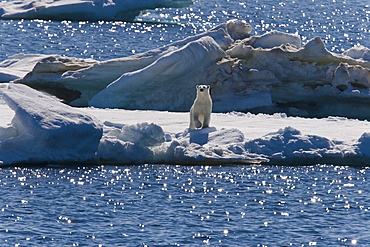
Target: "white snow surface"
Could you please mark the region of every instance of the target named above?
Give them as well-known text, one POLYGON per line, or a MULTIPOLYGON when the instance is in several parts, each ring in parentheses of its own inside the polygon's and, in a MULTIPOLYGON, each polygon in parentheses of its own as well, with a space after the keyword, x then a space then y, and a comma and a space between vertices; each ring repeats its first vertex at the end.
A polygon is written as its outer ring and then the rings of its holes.
POLYGON ((370 122, 337 117, 331 117, 320 119, 308 119, 296 117, 288 117, 283 113, 270 115, 232 112, 228 113, 212 113, 211 127, 198 130, 189 130, 189 113, 158 111, 137 111, 117 109, 75 108, 62 104, 53 97, 41 93, 24 85, 10 83, 3 95, 3 101, 0 105, 1 116, 0 123, 0 161, 3 166, 37 164, 75 164, 84 165, 107 164, 134 164, 155 163, 178 164, 206 164, 210 165, 263 163, 295 165, 325 163, 362 166, 370 163, 370 122))
POLYGON ((110 21, 114 20, 125 21, 133 21, 140 12, 147 9, 153 9, 161 7, 168 8, 179 8, 189 6, 193 4, 192 0, 25 0, 23 1, 10 1, 0 2, 0 18, 5 19, 35 19, 58 20, 85 21, 98 21, 103 20, 110 21))

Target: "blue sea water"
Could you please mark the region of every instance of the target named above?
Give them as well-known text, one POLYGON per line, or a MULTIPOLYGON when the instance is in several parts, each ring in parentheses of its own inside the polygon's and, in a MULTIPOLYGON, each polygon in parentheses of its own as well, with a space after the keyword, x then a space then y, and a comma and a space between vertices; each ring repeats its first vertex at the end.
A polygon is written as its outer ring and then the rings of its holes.
POLYGON ((109 166, 70 168, 6 168, 0 170, 0 246, 7 246, 316 246, 367 246, 370 241, 370 192, 368 184, 370 173, 368 168, 363 169, 325 165, 291 167, 273 166, 235 166, 229 167, 143 165, 121 167, 109 166))
MULTIPOLYGON (((370 211, 369 169, 324 165, 291 167, 279 166, 231 166, 211 167, 199 166, 180 166, 148 165, 134 166, 64 167, 0 168, 0 246, 315 246, 366 246, 370 241, 369 225, 370 211)), ((318 0, 255 0, 247 1, 225 0, 196 0, 193 6, 182 9, 163 9, 151 10, 139 17, 135 23, 117 22, 59 22, 35 20, 0 20, 0 62, 11 55, 22 53, 59 54, 70 56, 103 60, 127 56, 155 48, 203 31, 231 19, 244 19, 254 27, 253 35, 259 35, 271 30, 300 34, 304 42, 319 35, 330 51, 340 53, 358 43, 370 48, 370 27, 369 23, 370 1, 318 0)))

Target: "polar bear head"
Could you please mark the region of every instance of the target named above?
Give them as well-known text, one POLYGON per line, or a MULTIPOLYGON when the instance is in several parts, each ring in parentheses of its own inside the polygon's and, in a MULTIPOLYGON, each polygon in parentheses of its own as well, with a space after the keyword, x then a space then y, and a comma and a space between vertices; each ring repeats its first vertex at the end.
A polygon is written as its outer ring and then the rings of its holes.
POLYGON ((196 86, 197 92, 198 93, 209 93, 210 89, 210 86, 208 85, 198 85, 196 86))

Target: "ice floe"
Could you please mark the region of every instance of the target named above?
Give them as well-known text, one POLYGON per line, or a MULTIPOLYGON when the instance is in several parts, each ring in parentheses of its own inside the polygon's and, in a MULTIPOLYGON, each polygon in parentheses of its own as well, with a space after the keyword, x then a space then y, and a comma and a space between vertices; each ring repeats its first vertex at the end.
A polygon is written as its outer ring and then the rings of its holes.
POLYGON ((86 21, 95 21, 106 20, 133 21, 135 17, 145 10, 158 8, 162 7, 167 8, 179 8, 189 6, 193 4, 192 0, 107 0, 25 0, 23 1, 6 1, 0 2, 0 18, 5 19, 33 19, 56 20, 86 21))
POLYGON ((177 164, 206 164, 210 165, 263 163, 295 165, 325 163, 363 166, 370 163, 370 125, 369 121, 352 120, 344 118, 332 117, 325 119, 307 119, 295 117, 288 117, 284 114, 266 115, 258 115, 238 113, 220 114, 213 114, 211 127, 197 130, 188 129, 189 114, 158 111, 133 111, 114 109, 82 108, 77 109, 61 103, 53 97, 39 92, 25 85, 11 83, 3 95, 5 103, 0 104, 3 117, 0 121, 0 161, 2 165, 67 164, 92 165, 103 164, 135 164, 154 163, 177 164))
POLYGON ((232 20, 203 33, 170 44, 164 47, 128 57, 100 62, 60 56, 52 56, 41 58, 32 71, 16 81, 55 95, 72 106, 91 106, 104 108, 143 109, 179 111, 187 111, 195 94, 193 89, 196 84, 210 84, 215 112, 243 111, 268 113, 283 112, 291 116, 324 117, 333 115, 365 119, 370 117, 367 102, 370 98, 370 63, 367 59, 368 48, 357 46, 341 54, 329 52, 320 37, 314 37, 303 44, 299 35, 273 31, 257 36, 250 36, 252 28, 246 21, 232 20))

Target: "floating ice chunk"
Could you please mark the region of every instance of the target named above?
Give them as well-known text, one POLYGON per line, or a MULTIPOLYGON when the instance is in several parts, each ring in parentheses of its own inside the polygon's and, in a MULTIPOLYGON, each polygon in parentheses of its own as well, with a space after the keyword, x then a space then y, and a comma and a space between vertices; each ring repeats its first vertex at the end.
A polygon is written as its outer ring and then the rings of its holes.
POLYGON ((29 163, 60 162, 78 162, 94 160, 102 133, 102 125, 98 120, 79 110, 63 104, 50 97, 43 94, 24 85, 18 84, 10 84, 8 90, 4 93, 3 98, 8 105, 15 113, 11 126, 6 130, 2 128, 2 134, 0 145, 0 157, 4 164, 25 162, 29 163))
POLYGON ((79 21, 84 20, 93 21, 106 20, 133 21, 137 15, 139 15, 142 10, 153 9, 160 7, 171 8, 178 8, 190 6, 192 4, 192 0, 117 0, 27 0, 23 1, 14 1, 0 2, 0 17, 4 19, 35 19, 58 20, 64 20, 79 21))
MULTIPOLYGON (((364 99, 369 97, 370 75, 369 73, 370 63, 362 60, 356 60, 349 57, 329 52, 326 48, 324 43, 319 37, 315 37, 307 42, 303 47, 299 48, 291 46, 283 45, 269 49, 255 48, 245 43, 245 41, 235 42, 226 53, 233 58, 238 58, 244 67, 256 69, 261 72, 268 71, 272 73, 278 82, 265 86, 270 90, 262 90, 270 94, 271 104, 263 108, 259 108, 260 111, 271 113, 278 111, 293 115, 323 117, 332 115, 336 115, 352 117, 370 117, 370 112, 364 99), (360 92, 357 94, 350 92, 360 92)), ((261 92, 257 87, 255 90, 261 92)), ((257 81, 252 83, 255 86, 257 81)), ((264 99, 268 98, 267 94, 264 99)))
POLYGON ((212 37, 217 44, 223 49, 227 49, 233 41, 227 32, 223 27, 217 27, 209 31, 174 42, 166 46, 128 57, 99 62, 91 59, 86 60, 82 59, 58 56, 50 56, 40 60, 36 65, 33 71, 17 82, 23 83, 37 89, 45 91, 56 96, 69 104, 76 106, 87 106, 90 99, 96 94, 125 73, 140 70, 154 62, 161 57, 165 55, 176 51, 191 42, 206 36, 212 37))

